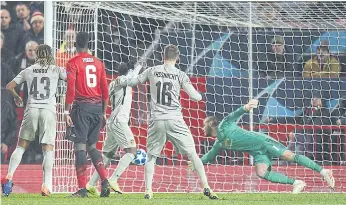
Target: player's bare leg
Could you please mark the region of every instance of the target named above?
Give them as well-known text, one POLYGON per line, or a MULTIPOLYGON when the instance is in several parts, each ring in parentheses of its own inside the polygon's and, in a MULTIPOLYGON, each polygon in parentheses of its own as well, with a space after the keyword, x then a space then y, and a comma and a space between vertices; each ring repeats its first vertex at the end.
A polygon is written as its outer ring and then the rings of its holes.
POLYGON ((192 152, 194 153, 188 155, 189 160, 190 160, 202 183, 203 188, 203 192, 205 196, 207 196, 211 199, 218 199, 218 196, 213 192, 208 183, 205 171, 203 164, 201 160, 198 156, 196 152, 192 152))
POLYGON ((323 179, 327 182, 328 186, 332 189, 334 189, 335 184, 335 180, 332 174, 332 171, 327 169, 324 169, 312 160, 302 155, 297 155, 292 152, 288 150, 286 150, 281 156, 281 157, 283 160, 297 163, 297 164, 305 167, 318 172, 322 175, 323 179))
POLYGON ((12 191, 13 184, 12 180, 14 173, 18 167, 22 159, 22 156, 27 148, 29 147, 30 143, 30 141, 19 138, 17 146, 11 156, 7 174, 5 178, 3 178, 1 183, 2 185, 2 191, 4 196, 8 196, 12 191))
POLYGON ((136 147, 133 147, 129 148, 124 148, 125 154, 120 160, 116 169, 112 175, 109 179, 110 186, 113 191, 117 193, 122 194, 122 192, 118 185, 117 180, 128 167, 130 164, 134 159, 136 155, 136 147))
POLYGON ((277 172, 275 172, 268 170, 268 165, 264 163, 259 163, 255 165, 255 168, 257 176, 268 181, 275 183, 285 184, 289 184, 293 185, 293 189, 292 193, 299 193, 305 188, 306 184, 305 182, 300 180, 296 180, 277 172))
POLYGON ((49 196, 52 190, 52 173, 54 162, 54 146, 46 144, 43 144, 42 147, 43 152, 43 156, 44 156, 42 165, 43 169, 43 182, 42 186, 41 191, 42 196, 49 196))
POLYGON ((147 157, 147 161, 145 165, 145 184, 146 188, 145 195, 145 199, 149 199, 153 198, 152 185, 155 168, 156 158, 158 158, 150 154, 148 154, 147 157))

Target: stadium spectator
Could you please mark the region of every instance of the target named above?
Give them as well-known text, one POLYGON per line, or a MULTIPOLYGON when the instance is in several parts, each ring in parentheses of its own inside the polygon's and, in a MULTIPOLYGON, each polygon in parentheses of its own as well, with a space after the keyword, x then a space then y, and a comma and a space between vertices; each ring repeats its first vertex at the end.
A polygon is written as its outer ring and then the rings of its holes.
MULTIPOLYGON (((37 55, 36 54, 36 50, 38 46, 38 44, 34 41, 29 41, 25 46, 25 52, 21 53, 15 57, 13 61, 12 62, 12 66, 11 66, 14 71, 15 75, 19 74, 21 71, 34 64, 37 55)), ((23 105, 25 106, 27 101, 28 93, 26 92, 27 88, 27 85, 25 81, 22 86, 17 86, 16 89, 17 93, 19 93, 23 100, 23 105)))
MULTIPOLYGON (((331 151, 329 147, 330 143, 335 143, 330 140, 331 129, 319 129, 312 129, 298 130, 293 133, 289 133, 289 137, 293 142, 288 146, 294 147, 295 152, 300 153, 305 152, 308 157, 312 158, 313 145, 316 144, 315 156, 315 160, 322 162, 325 164, 331 162, 330 155, 331 151)), ((322 95, 321 91, 313 91, 312 96, 311 103, 309 107, 304 108, 301 115, 293 118, 291 117, 285 117, 271 120, 271 123, 289 124, 312 125, 332 125, 331 114, 329 110, 326 106, 326 102, 322 95)))
POLYGON ((23 51, 22 42, 24 32, 23 29, 18 28, 17 25, 12 23, 9 11, 6 9, 1 9, 1 30, 4 36, 4 43, 3 47, 4 47, 6 52, 8 52, 8 56, 14 56, 18 54, 23 51))
POLYGON ((15 74, 17 74, 24 69, 34 64, 35 63, 36 55, 36 50, 38 46, 38 43, 34 41, 30 41, 25 44, 25 52, 23 52, 19 54, 14 58, 13 63, 13 68, 15 72, 15 74))
POLYGON ((64 39, 62 44, 57 52, 56 57, 57 65, 63 67, 65 67, 68 60, 75 56, 76 54, 76 49, 75 45, 76 39, 76 33, 74 30, 70 29, 69 29, 65 31, 63 38, 64 39))
MULTIPOLYGON (((1 62, 1 88, 5 88, 8 82, 9 83, 15 76, 15 75, 13 71, 10 66, 6 63, 2 57, 1 62)), ((3 48, 3 43, 4 43, 3 39, 3 35, 1 33, 0 44, 0 49, 2 54, 3 48)), ((8 92, 4 92, 4 94, 6 93, 8 92)), ((2 98, 4 97, 2 96, 1 96, 2 98)), ((3 94, 2 92, 1 94, 3 94)))
POLYGON ((18 20, 17 24, 19 28, 23 28, 24 31, 27 31, 31 29, 30 20, 30 9, 27 4, 23 3, 20 3, 15 7, 18 20))
POLYGON ((339 109, 337 109, 335 115, 333 111, 333 114, 335 117, 336 115, 336 124, 339 125, 346 125, 346 95, 345 97, 341 99, 339 105, 339 109))
POLYGON ((39 44, 44 44, 44 29, 43 31, 44 25, 44 18, 43 14, 39 11, 35 11, 32 15, 31 20, 31 28, 24 36, 24 46, 27 42, 31 41, 35 41, 39 44))
POLYGON ((294 59, 293 54, 291 54, 285 53, 285 45, 284 38, 281 36, 275 36, 271 41, 271 51, 267 53, 262 54, 262 56, 259 56, 258 66, 260 77, 272 78, 293 77, 297 76, 298 73, 296 71, 294 67, 294 59))
POLYGON ((326 40, 322 40, 317 50, 317 54, 314 56, 309 60, 308 60, 304 66, 303 76, 307 78, 338 78, 341 70, 340 64, 337 58, 331 55, 330 53, 329 46, 329 42, 326 40))
MULTIPOLYGON (((16 113, 15 108, 11 102, 4 98, 1 98, 1 164, 5 163, 5 160, 8 153, 8 147, 14 143, 16 138, 16 134, 18 126, 16 113)), ((3 88, 1 92, 6 92, 3 88)))
POLYGON ((2 62, 8 65, 11 63, 11 57, 9 56, 9 52, 6 51, 6 48, 3 47, 4 42, 5 38, 4 40, 4 34, 3 36, 2 32, 0 32, 0 46, 1 58, 1 62, 2 62))
MULTIPOLYGON (((1 64, 1 163, 5 163, 5 158, 8 152, 8 147, 14 143, 17 126, 17 118, 15 110, 13 98, 10 95, 5 88, 6 86, 15 76, 10 66, 6 64, 2 55, 1 64)), ((3 36, 1 33, 0 46, 0 50, 3 51, 3 36)))

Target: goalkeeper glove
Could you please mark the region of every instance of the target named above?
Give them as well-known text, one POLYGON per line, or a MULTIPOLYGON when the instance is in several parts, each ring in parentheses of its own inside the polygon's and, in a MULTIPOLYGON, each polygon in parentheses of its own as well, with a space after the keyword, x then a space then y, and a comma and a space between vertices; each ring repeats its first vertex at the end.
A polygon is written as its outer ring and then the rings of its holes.
POLYGON ((253 108, 257 108, 258 106, 259 101, 257 99, 253 99, 249 101, 249 103, 244 106, 244 109, 248 111, 252 110, 253 108))

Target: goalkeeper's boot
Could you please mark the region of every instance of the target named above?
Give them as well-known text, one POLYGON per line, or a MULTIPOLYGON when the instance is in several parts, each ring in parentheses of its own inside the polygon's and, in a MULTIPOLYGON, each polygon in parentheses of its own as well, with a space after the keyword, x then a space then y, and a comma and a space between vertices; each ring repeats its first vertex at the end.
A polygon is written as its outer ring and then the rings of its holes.
POLYGON ((41 195, 44 196, 50 196, 50 192, 47 186, 43 185, 41 189, 41 195))
POLYGON ((109 197, 110 193, 110 187, 109 183, 107 179, 106 179, 102 181, 101 184, 101 190, 100 197, 109 197))
POLYGON ((119 194, 122 194, 123 193, 119 187, 117 181, 109 181, 110 188, 115 192, 119 194))
POLYGON ((87 183, 86 188, 89 194, 90 193, 92 195, 99 195, 98 191, 97 190, 97 186, 92 186, 88 184, 87 183))
POLYGON ((87 195, 88 192, 86 188, 82 188, 84 189, 81 189, 69 196, 69 197, 76 198, 84 198, 88 197, 88 193, 87 195))
POLYGON ((2 180, 2 188, 3 196, 9 196, 9 195, 12 191, 12 189, 14 185, 12 181, 12 180, 4 178, 2 180))
POLYGON ((322 177, 323 175, 323 180, 327 182, 328 186, 332 189, 334 189, 335 185, 335 180, 332 173, 332 170, 327 169, 323 169, 321 172, 322 177))
POLYGON ((210 197, 208 198, 214 200, 219 199, 217 195, 216 196, 216 192, 215 194, 210 187, 205 187, 203 190, 203 194, 208 197, 210 197))
POLYGON ((153 197, 153 192, 150 190, 146 190, 144 198, 147 199, 152 199, 153 197))
POLYGON ((306 187, 306 183, 304 181, 300 180, 295 180, 295 182, 293 184, 293 189, 292 193, 294 194, 298 194, 299 193, 306 187))

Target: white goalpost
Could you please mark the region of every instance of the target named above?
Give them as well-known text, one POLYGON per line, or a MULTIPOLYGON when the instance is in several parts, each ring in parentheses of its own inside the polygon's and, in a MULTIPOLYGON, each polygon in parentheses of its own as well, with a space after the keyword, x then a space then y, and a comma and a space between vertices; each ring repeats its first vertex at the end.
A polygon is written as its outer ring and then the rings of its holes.
MULTIPOLYGON (((342 114, 335 114, 342 106, 343 100, 346 96, 346 82, 344 78, 346 69, 346 4, 341 2, 175 2, 78 2, 45 2, 45 42, 53 47, 54 52, 60 51, 67 42, 64 36, 65 30, 88 31, 91 37, 90 52, 105 62, 109 82, 116 77, 118 63, 131 61, 144 62, 148 67, 161 64, 163 48, 170 43, 178 46, 181 54, 177 67, 187 72, 197 90, 206 93, 207 99, 202 102, 193 102, 184 92, 181 97, 184 118, 194 137, 198 154, 201 156, 211 149, 215 139, 204 136, 202 129, 204 117, 215 116, 221 119, 252 98, 257 98, 260 102, 259 108, 241 118, 238 123, 246 129, 263 132, 282 142, 295 152, 304 155, 333 170, 336 181, 335 192, 346 192, 346 178, 344 173, 346 157, 345 126, 337 124, 337 120, 342 118, 342 114), (336 75, 318 78, 305 75, 310 59, 314 59, 321 44, 327 47, 335 61, 329 65, 340 69, 336 75), (324 124, 315 124, 311 121, 300 121, 311 108, 311 100, 316 92, 320 92, 326 114, 324 124), (277 43, 284 44, 284 54, 280 57, 274 47, 277 43), (271 68, 282 68, 278 72, 271 68)), ((213 162, 204 166, 212 189, 216 192, 291 192, 291 186, 271 183, 257 177, 253 165, 253 158, 249 154, 225 150, 220 153, 213 162)), ((157 164, 153 187, 153 192, 198 192, 202 190, 196 174, 187 169, 187 159, 176 154, 171 143, 167 143, 157 164)), ((65 125, 63 120, 64 92, 59 95, 58 116, 58 128, 56 146, 56 157, 53 176, 53 191, 59 193, 76 191, 77 185, 72 144, 65 139, 65 125)), ((145 150, 149 98, 147 85, 140 85, 134 89, 131 117, 131 127, 139 147, 145 150)), ((300 166, 272 158, 272 169, 286 174, 291 177, 304 180, 307 184, 306 192, 330 192, 318 174, 300 166)), ((119 186, 125 192, 144 192, 144 167, 131 165, 119 180, 119 186)), ((119 151, 108 172, 112 174, 123 152, 119 151)), ((105 134, 103 129, 97 147, 101 149, 105 134)), ((67 63, 67 58, 62 60, 62 64, 67 63)), ((90 168, 90 176, 95 169, 90 168)), ((316 66, 313 61, 310 67, 316 66)))

